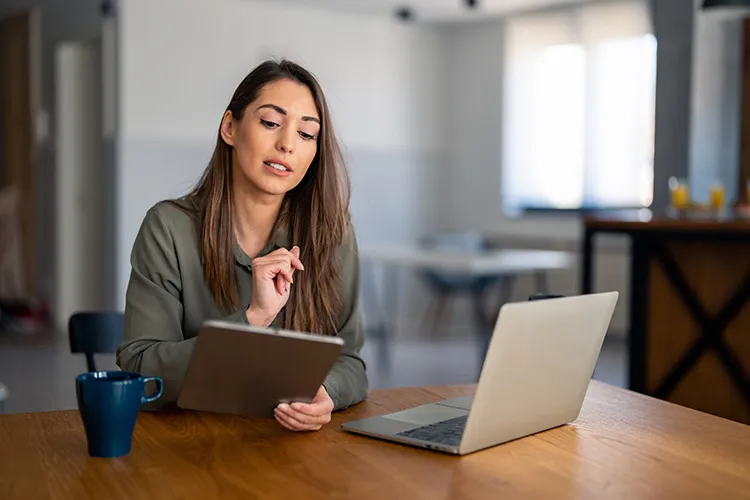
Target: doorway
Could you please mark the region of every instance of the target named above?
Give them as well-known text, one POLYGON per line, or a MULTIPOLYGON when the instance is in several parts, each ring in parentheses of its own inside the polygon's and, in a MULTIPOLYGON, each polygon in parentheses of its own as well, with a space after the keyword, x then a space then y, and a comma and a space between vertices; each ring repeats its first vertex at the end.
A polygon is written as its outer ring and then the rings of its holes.
POLYGON ((7 221, 3 226, 6 231, 5 238, 0 237, 4 244, 0 258, 6 276, 13 275, 0 283, 0 299, 21 299, 37 296, 37 224, 36 201, 39 152, 35 123, 40 109, 40 58, 41 54, 40 33, 40 13, 36 8, 0 19, 0 192, 5 194, 7 221))
POLYGON ((109 234, 111 228, 110 189, 112 167, 109 161, 105 141, 108 120, 104 105, 110 93, 105 91, 106 71, 110 56, 100 37, 91 40, 62 42, 56 47, 55 58, 56 106, 55 110, 56 176, 56 265, 57 273, 54 312, 56 325, 61 329, 66 328, 68 318, 74 313, 83 310, 105 310, 110 305, 108 292, 109 234))

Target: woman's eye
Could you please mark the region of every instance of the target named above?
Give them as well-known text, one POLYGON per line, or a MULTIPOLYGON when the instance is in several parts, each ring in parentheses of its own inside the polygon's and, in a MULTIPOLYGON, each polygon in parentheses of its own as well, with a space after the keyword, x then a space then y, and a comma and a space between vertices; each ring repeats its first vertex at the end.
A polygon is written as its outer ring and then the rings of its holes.
POLYGON ((314 140, 315 138, 315 136, 301 131, 299 133, 301 137, 305 140, 314 140))
POLYGON ((267 128, 272 129, 273 129, 279 126, 279 124, 269 121, 261 119, 260 120, 261 124, 267 128))

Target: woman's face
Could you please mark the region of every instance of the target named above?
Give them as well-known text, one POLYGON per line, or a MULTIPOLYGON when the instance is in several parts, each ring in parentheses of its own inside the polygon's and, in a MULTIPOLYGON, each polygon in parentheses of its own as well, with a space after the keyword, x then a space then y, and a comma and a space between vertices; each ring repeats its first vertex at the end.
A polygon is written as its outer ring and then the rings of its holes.
POLYGON ((222 139, 233 148, 233 164, 235 180, 239 174, 256 190, 269 195, 282 195, 297 186, 304 177, 317 152, 317 141, 320 128, 320 118, 311 92, 305 85, 286 79, 267 84, 262 90, 256 100, 248 105, 241 120, 235 120, 229 110, 225 114, 221 128, 222 139))

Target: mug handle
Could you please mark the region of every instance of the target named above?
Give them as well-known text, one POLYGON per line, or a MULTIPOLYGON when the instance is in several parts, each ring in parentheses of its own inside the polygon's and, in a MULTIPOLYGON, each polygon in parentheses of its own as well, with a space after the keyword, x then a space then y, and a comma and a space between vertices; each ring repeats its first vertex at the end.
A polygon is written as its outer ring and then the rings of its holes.
POLYGON ((147 396, 143 395, 142 398, 141 404, 149 403, 154 401, 161 397, 163 393, 163 382, 160 377, 152 376, 147 377, 142 378, 145 388, 145 386, 148 382, 153 381, 156 383, 156 392, 151 396, 147 396))

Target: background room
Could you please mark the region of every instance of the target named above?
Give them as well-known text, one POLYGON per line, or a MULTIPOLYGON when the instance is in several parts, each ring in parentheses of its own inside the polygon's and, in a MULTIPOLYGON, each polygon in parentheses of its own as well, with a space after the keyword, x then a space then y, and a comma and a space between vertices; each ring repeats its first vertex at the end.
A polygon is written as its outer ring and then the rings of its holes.
MULTIPOLYGON (((736 191, 742 19, 710 19, 688 0, 483 0, 343 1, 176 0, 70 1, 14 0, 0 9, 4 30, 21 35, 28 58, 28 142, 34 147, 27 175, 6 167, 1 186, 20 185, 16 250, 5 253, 16 271, 0 298, 20 299, 28 310, 22 322, 6 316, 0 339, 0 381, 8 388, 7 413, 76 407, 72 377, 86 368, 82 358, 69 352, 67 320, 77 310, 122 310, 130 269, 130 249, 146 210, 159 200, 184 194, 197 180, 212 152, 219 121, 234 88, 250 68, 266 58, 289 58, 313 70, 326 92, 352 178, 351 209, 362 257, 362 294, 367 336, 365 354, 373 388, 475 382, 486 338, 502 302, 523 300, 539 290, 566 295, 580 293, 581 215, 585 210, 667 208, 669 177, 690 178, 692 191, 706 198, 710 185, 720 179, 728 193, 736 191), (480 260, 487 251, 502 257, 480 260)), ((619 290, 620 300, 594 377, 626 386, 630 272, 628 240, 611 236, 597 240, 595 290, 619 290)), ((114 367, 113 354, 97 356, 102 367, 114 367)), ((8 96, 14 82, 0 87, 8 96)), ((14 140, 3 127, 3 141, 14 140)))

